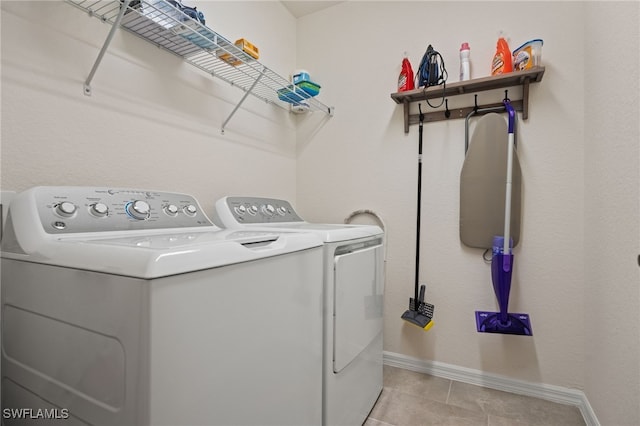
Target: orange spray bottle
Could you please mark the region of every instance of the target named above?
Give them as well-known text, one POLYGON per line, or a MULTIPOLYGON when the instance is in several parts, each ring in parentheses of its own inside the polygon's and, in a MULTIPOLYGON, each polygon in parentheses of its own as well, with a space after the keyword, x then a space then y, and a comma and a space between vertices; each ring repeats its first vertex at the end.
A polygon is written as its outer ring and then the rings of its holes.
POLYGON ((510 50, 509 46, 506 40, 503 36, 500 36, 497 43, 496 52, 493 58, 491 69, 491 76, 495 75, 508 73, 513 71, 512 60, 512 54, 510 50))

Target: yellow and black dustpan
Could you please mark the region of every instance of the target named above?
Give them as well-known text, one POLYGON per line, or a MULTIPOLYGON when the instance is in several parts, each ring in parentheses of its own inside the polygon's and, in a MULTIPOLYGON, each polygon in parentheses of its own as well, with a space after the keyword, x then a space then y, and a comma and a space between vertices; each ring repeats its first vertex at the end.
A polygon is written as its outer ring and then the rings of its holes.
POLYGON ((421 328, 427 331, 433 326, 434 305, 430 304, 424 302, 425 284, 420 287, 420 292, 418 298, 410 298, 410 305, 409 310, 405 311, 401 318, 408 322, 421 328), (417 300, 417 306, 415 305, 417 300))

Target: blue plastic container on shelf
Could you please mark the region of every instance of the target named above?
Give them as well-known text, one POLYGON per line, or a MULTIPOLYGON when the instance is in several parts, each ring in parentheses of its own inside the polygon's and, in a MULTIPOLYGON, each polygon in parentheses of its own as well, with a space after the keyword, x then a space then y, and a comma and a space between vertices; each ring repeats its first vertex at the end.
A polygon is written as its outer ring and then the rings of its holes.
POLYGON ((318 95, 321 86, 313 82, 309 81, 303 81, 298 83, 297 82, 296 86, 301 89, 312 97, 318 95))
POLYGON ((295 86, 287 86, 287 87, 280 89, 277 93, 280 100, 290 103, 294 104, 298 104, 307 99, 311 97, 308 93, 301 89, 295 86))
POLYGON ((297 84, 310 81, 310 76, 308 72, 304 71, 300 71, 293 75, 293 83, 297 85, 297 84))

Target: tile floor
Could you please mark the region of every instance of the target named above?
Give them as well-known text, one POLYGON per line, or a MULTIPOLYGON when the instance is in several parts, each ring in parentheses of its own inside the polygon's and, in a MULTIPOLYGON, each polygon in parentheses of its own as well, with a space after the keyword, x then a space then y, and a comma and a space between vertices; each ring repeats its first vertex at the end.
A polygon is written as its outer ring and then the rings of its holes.
POLYGON ((384 365, 384 389, 364 426, 413 426, 424 425, 453 426, 463 425, 482 426, 531 426, 538 425, 559 426, 586 425, 577 407, 555 403, 537 398, 523 396, 463 383, 384 365))

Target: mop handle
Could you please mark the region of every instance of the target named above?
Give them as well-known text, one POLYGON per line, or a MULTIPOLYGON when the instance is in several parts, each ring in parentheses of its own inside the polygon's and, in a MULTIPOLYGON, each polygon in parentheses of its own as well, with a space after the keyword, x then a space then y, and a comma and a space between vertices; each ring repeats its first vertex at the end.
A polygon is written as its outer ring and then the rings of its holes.
POLYGON ((420 239, 421 217, 421 197, 422 175, 422 162, 423 140, 423 129, 424 115, 422 112, 420 103, 418 104, 419 110, 419 132, 418 165, 417 199, 417 212, 416 235, 416 249, 415 272, 415 308, 418 309, 419 305, 419 274, 420 252, 420 239))
MULTIPOLYGON (((505 99, 504 104, 509 116, 508 121, 508 146, 507 161, 506 184, 505 202, 504 227, 504 233, 503 254, 511 254, 510 245, 510 233, 511 211, 512 184, 513 164, 514 134, 515 110, 508 99, 505 99)), ((505 272, 510 269, 510 264, 506 267, 505 272)), ((504 263, 511 262, 507 257, 504 263)), ((503 270, 505 267, 503 264, 503 270)))

